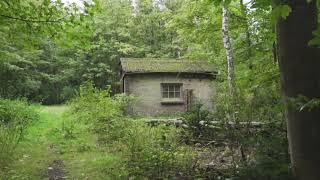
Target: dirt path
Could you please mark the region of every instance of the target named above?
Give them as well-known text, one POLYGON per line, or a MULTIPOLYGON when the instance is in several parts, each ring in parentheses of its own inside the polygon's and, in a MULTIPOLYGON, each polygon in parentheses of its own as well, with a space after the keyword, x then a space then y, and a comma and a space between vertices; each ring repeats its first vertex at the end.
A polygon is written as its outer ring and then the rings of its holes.
MULTIPOLYGON (((50 180, 62 180, 66 179, 65 166, 64 161, 60 159, 59 160, 59 155, 57 147, 55 144, 51 144, 48 148, 50 153, 53 156, 57 158, 57 159, 52 160, 49 164, 47 168, 46 178, 47 178, 50 180)), ((58 106, 56 107, 45 108, 42 112, 49 113, 51 114, 53 119, 58 119, 62 118, 59 116, 65 111, 65 107, 61 106, 61 107, 58 106)))
POLYGON ((112 169, 114 164, 113 161, 114 157, 108 154, 103 150, 98 149, 96 145, 97 136, 88 131, 88 126, 84 124, 74 124, 66 114, 62 114, 68 109, 68 106, 42 106, 38 108, 40 116, 39 120, 33 123, 25 132, 25 136, 20 143, 17 148, 15 157, 9 170, 2 175, 0 175, 0 180, 37 179, 55 180, 74 179, 111 179, 104 176, 106 175, 100 169, 106 168, 104 163, 102 166, 101 162, 105 162, 106 158, 112 162, 106 164, 107 168, 112 169))
POLYGON ((52 161, 49 165, 47 175, 49 180, 61 180, 66 179, 64 169, 64 162, 61 160, 56 160, 52 161))

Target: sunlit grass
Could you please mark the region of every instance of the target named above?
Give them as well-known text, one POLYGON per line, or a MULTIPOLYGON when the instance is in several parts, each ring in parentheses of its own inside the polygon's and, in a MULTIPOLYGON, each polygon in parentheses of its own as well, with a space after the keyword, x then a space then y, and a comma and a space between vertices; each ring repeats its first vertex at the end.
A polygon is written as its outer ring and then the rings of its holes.
POLYGON ((51 113, 60 114, 60 115, 68 109, 68 106, 64 105, 56 105, 54 106, 44 106, 41 108, 41 112, 46 113, 51 113))
MULTIPOLYGON (((129 177, 130 172, 126 164, 130 157, 130 153, 140 153, 141 157, 145 155, 140 152, 135 152, 136 148, 144 148, 143 152, 148 152, 148 157, 152 155, 151 150, 157 150, 153 147, 164 132, 159 129, 149 129, 143 122, 143 120, 136 121, 132 124, 133 132, 132 136, 125 137, 131 142, 121 143, 116 141, 110 144, 98 144, 98 134, 94 133, 93 127, 91 123, 78 120, 76 116, 71 116, 67 114, 68 106, 39 106, 38 109, 40 113, 40 120, 32 124, 27 130, 25 136, 18 147, 15 159, 3 179, 47 179, 47 173, 50 163, 55 160, 62 160, 64 164, 65 179, 92 179, 96 180, 113 179, 125 179, 129 177)), ((147 163, 142 159, 135 159, 136 162, 147 163)))
POLYGON ((127 174, 121 167, 121 158, 109 153, 104 148, 97 146, 97 138, 95 134, 90 131, 88 125, 85 124, 72 119, 64 113, 68 108, 67 106, 42 106, 38 107, 40 114, 40 120, 32 124, 32 126, 27 129, 25 136, 18 147, 15 159, 8 171, 7 174, 1 176, 0 179, 47 179, 46 174, 49 164, 54 160, 63 160, 65 165, 65 175, 67 179, 117 179, 127 174), (109 177, 105 177, 107 173, 109 177))
POLYGON ((66 108, 62 106, 58 108, 54 107, 39 107, 40 112, 40 120, 34 123, 27 129, 24 137, 18 146, 16 155, 15 160, 10 168, 7 175, 7 179, 42 179, 45 177, 47 168, 50 161, 56 158, 56 155, 51 152, 51 147, 53 146, 52 137, 50 137, 50 132, 56 128, 61 124, 62 120, 59 115, 54 117, 51 112, 50 114, 51 109, 59 109, 66 108))

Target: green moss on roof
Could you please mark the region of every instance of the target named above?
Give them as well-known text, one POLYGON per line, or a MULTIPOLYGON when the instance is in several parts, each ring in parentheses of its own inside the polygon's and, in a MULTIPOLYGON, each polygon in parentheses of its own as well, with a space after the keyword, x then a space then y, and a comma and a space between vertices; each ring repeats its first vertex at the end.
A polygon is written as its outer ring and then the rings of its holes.
POLYGON ((145 58, 122 58, 121 60, 121 64, 122 70, 126 73, 146 73, 169 72, 173 72, 196 73, 216 73, 217 71, 215 67, 210 63, 206 61, 193 60, 179 59, 167 59, 145 58))

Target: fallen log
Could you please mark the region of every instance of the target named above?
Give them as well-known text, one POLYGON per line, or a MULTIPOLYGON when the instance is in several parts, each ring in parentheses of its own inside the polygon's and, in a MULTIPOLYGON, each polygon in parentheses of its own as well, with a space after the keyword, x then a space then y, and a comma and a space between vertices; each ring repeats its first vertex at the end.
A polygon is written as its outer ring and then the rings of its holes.
MULTIPOLYGON (((238 126, 243 126, 255 128, 256 127, 260 127, 264 125, 266 125, 269 123, 252 121, 246 122, 234 122, 228 121, 230 122, 218 121, 199 121, 199 125, 201 126, 205 126, 207 127, 216 129, 217 128, 221 128, 221 126, 233 126, 231 127, 238 126)), ((179 118, 165 119, 146 119, 145 122, 150 125, 153 126, 160 125, 158 124, 174 125, 179 127, 183 127, 187 128, 188 126, 188 124, 185 119, 184 119, 180 117, 179 118)))

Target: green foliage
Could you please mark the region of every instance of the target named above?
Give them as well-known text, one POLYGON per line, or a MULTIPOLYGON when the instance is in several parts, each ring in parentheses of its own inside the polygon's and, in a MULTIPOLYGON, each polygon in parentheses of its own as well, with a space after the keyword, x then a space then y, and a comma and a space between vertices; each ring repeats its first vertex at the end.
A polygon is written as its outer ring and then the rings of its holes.
MULTIPOLYGON (((72 104, 71 111, 72 113, 76 114, 81 113, 85 114, 89 112, 96 115, 95 116, 97 121, 107 121, 113 118, 119 117, 122 115, 119 111, 120 107, 118 103, 111 97, 110 93, 110 89, 104 90, 94 87, 93 83, 91 82, 87 82, 80 86, 79 96, 73 100, 72 99, 71 106, 72 104), (104 114, 95 114, 100 112, 104 114), (100 109, 95 109, 98 107, 100 109), (97 104, 94 106, 92 105, 97 104)), ((79 115, 79 120, 83 120, 88 122, 93 120, 84 116, 79 115)))
POLYGON ((76 135, 74 131, 75 131, 75 122, 71 120, 66 120, 64 121, 63 121, 61 129, 61 132, 64 138, 69 139, 77 138, 76 137, 76 135))
POLYGON ((0 99, 0 164, 1 164, 0 168, 0 172, 6 169, 6 166, 10 164, 10 159, 11 161, 15 152, 15 149, 22 138, 23 138, 24 132, 28 125, 37 120, 38 120, 39 116, 33 107, 29 106, 26 102, 17 100, 13 101, 2 99, 0 99))
MULTIPOLYGON (((282 179, 290 179, 290 173, 288 147, 286 129, 286 124, 284 120, 284 107, 279 96, 279 86, 277 82, 270 82, 270 84, 262 84, 254 89, 249 95, 247 91, 237 90, 237 96, 235 99, 222 95, 218 96, 216 111, 213 116, 215 120, 223 122, 225 131, 220 131, 220 137, 224 137, 232 144, 238 144, 241 148, 242 153, 244 158, 238 163, 240 174, 234 176, 240 179, 277 179, 279 176, 282 179), (236 123, 233 126, 227 125, 228 122, 236 123), (262 123, 257 126, 252 125, 255 123, 262 123), (244 125, 240 123, 249 123, 244 125)), ((218 137, 215 135, 214 139, 218 137)), ((219 87, 223 89, 225 87, 219 87)))
POLYGON ((273 7, 272 14, 272 19, 274 23, 276 23, 280 17, 281 18, 286 19, 289 15, 291 12, 292 11, 290 6, 288 5, 280 5, 276 6, 274 9, 273 7))
MULTIPOLYGON (((313 33, 314 36, 308 43, 309 46, 319 47, 320 43, 320 30, 319 25, 317 28, 313 33)), ((318 0, 317 2, 319 2, 318 0)))
POLYGON ((125 115, 129 115, 132 114, 132 109, 135 104, 138 100, 132 95, 120 94, 118 94, 114 97, 117 103, 118 103, 120 107, 121 113, 125 115))
POLYGON ((96 1, 92 4, 86 4, 83 10, 73 6, 62 5, 59 1, 52 3, 36 3, 30 0, 25 3, 17 0, 3 4, 0 9, 0 16, 3 9, 10 17, 0 17, 0 21, 6 22, 0 30, 1 35, 0 42, 1 51, 0 55, 0 73, 2 80, 0 84, 0 96, 8 98, 25 97, 30 100, 47 104, 57 104, 66 101, 73 96, 72 89, 77 90, 82 82, 91 81, 99 88, 105 88, 107 84, 113 87, 113 93, 119 91, 118 78, 120 57, 173 57, 177 58, 183 55, 187 48, 184 43, 177 35, 178 26, 172 23, 172 17, 178 14, 179 9, 183 4, 181 0, 157 2, 154 6, 151 0, 139 1, 137 10, 132 9, 132 2, 128 0, 120 1, 115 0, 101 1, 96 1), (19 20, 11 19, 18 16, 19 20), (26 30, 31 28, 35 32, 26 30), (28 45, 22 42, 31 42, 28 45))
MULTIPOLYGON (((218 131, 211 131, 209 120, 223 121, 225 133, 221 136, 232 144, 243 146, 245 152, 256 151, 253 162, 241 167, 245 179, 257 179, 261 177, 273 178, 277 175, 285 178, 288 161, 284 118, 282 105, 279 94, 279 76, 277 62, 278 55, 274 25, 279 18, 286 18, 292 9, 282 1, 254 0, 247 4, 241 4, 237 1, 205 0, 200 1, 186 0, 168 0, 153 2, 149 0, 139 0, 136 8, 132 8, 131 0, 116 0, 96 1, 92 4, 85 3, 84 9, 62 5, 61 1, 6 0, 0 2, 0 97, 14 99, 20 97, 25 97, 30 100, 47 104, 61 103, 76 97, 71 102, 70 118, 48 133, 59 145, 63 154, 71 150, 77 153, 90 152, 97 147, 91 144, 80 133, 96 132, 100 146, 107 149, 104 145, 112 144, 119 153, 111 157, 102 152, 97 152, 97 161, 93 160, 87 155, 88 164, 72 159, 84 167, 94 166, 92 172, 97 171, 112 175, 114 179, 132 176, 139 178, 143 176, 152 177, 174 178, 178 169, 186 170, 192 155, 178 143, 176 137, 183 133, 176 129, 162 126, 152 128, 123 115, 134 105, 134 98, 126 96, 112 96, 118 89, 119 57, 163 57, 204 59, 216 64, 220 71, 217 81, 218 90, 214 115, 210 116, 199 106, 185 115, 188 125, 187 134, 191 132, 192 138, 209 140, 220 138, 218 131), (227 76, 224 50, 221 41, 221 2, 228 6, 230 13, 230 31, 235 59, 237 95, 233 98, 227 96, 227 76), (265 131, 257 133, 247 129, 240 129, 227 125, 230 120, 236 123, 258 121, 268 125, 265 131), (86 81, 92 82, 79 86, 86 81)), ((16 105, 0 107, 5 118, 1 125, 1 133, 5 134, 12 131, 21 132, 12 127, 26 127, 24 123, 17 125, 9 118, 18 118, 33 119, 20 113, 25 105, 18 109, 13 109, 20 103, 11 102, 16 105)), ((305 110, 318 105, 318 100, 302 99, 298 108, 305 110)), ((310 41, 310 45, 317 46, 319 32, 315 31, 316 38, 310 41)), ((92 174, 86 178, 101 179, 105 177, 92 174)), ((74 173, 81 174, 81 167, 74 173)), ((18 133, 11 138, 20 137, 18 133)), ((0 139, 7 136, 1 134, 0 139)))
POLYGON ((39 45, 40 39, 42 39, 38 37, 54 36, 57 38, 63 38, 62 34, 65 34, 77 24, 80 24, 82 20, 90 15, 92 15, 92 11, 95 9, 94 4, 86 4, 85 9, 88 12, 81 12, 80 8, 76 6, 68 6, 64 5, 61 1, 54 1, 46 0, 40 1, 28 0, 24 1, 18 0, 12 0, 10 1, 0 1, 0 21, 2 25, 0 32, 6 33, 5 38, 8 38, 9 44, 13 42, 14 43, 10 45, 26 48, 27 47, 32 49, 35 45, 39 45))
POLYGON ((248 164, 248 166, 243 166, 241 172, 239 176, 243 179, 258 179, 256 178, 265 179, 293 179, 289 163, 288 144, 286 137, 286 131, 282 124, 274 123, 270 123, 263 127, 263 130, 254 134, 254 138, 252 137, 242 142, 247 148, 250 147, 254 148, 256 150, 255 155, 255 161, 248 164), (258 142, 260 143, 253 143, 258 142))
POLYGON ((80 87, 79 97, 71 101, 71 106, 70 113, 74 120, 87 123, 90 127, 91 131, 97 133, 99 144, 104 147, 112 146, 112 153, 122 157, 122 168, 131 177, 141 178, 146 177, 155 177, 164 178, 175 177, 176 173, 180 172, 186 173, 192 160, 192 154, 188 148, 185 148, 179 144, 177 135, 179 132, 176 128, 166 126, 150 127, 143 121, 131 119, 123 115, 125 109, 130 105, 131 97, 122 96, 110 97, 110 90, 103 90, 93 87, 92 83, 86 83, 80 87))
POLYGON ((163 126, 151 127, 147 126, 144 121, 133 121, 127 128, 125 135, 122 140, 125 146, 125 151, 124 153, 126 158, 125 162, 131 176, 138 178, 146 177, 153 178, 174 178, 178 174, 187 174, 190 169, 190 165, 192 164, 192 155, 191 150, 180 145, 179 146, 178 137, 179 131, 172 127, 163 126))
POLYGON ((76 97, 77 92, 76 92, 75 88, 69 86, 65 86, 64 88, 63 86, 62 93, 62 98, 67 101, 73 99, 75 97, 76 97))
POLYGON ((1 24, 0 31, 1 36, 0 41, 0 74, 1 78, 0 87, 0 96, 6 98, 15 99, 13 98, 25 97, 32 101, 43 102, 46 104, 60 103, 65 100, 62 96, 63 88, 69 85, 76 88, 80 84, 76 82, 72 76, 76 70, 70 70, 76 66, 70 61, 75 59, 75 53, 69 53, 72 49, 78 46, 84 47, 88 44, 91 33, 85 25, 85 20, 90 19, 99 3, 89 4, 85 5, 84 12, 75 6, 68 6, 61 3, 61 1, 36 1, 30 0, 24 1, 18 0, 0 1, 0 20, 1 24), (62 46, 68 44, 65 42, 73 42, 68 46, 62 46))
POLYGON ((257 159, 258 163, 248 167, 246 167, 242 170, 239 178, 237 179, 248 179, 252 180, 256 179, 260 179, 264 180, 273 179, 294 180, 290 172, 290 168, 288 166, 287 160, 285 161, 279 160, 275 161, 274 159, 257 159))
POLYGON ((71 113, 75 115, 79 121, 83 121, 92 125, 93 130, 99 134, 100 141, 103 143, 107 143, 112 140, 116 140, 123 135, 123 130, 122 126, 125 126, 126 122, 123 117, 122 112, 123 107, 125 104, 121 101, 126 98, 115 98, 110 96, 110 90, 102 90, 94 87, 91 82, 87 82, 80 87, 79 95, 80 96, 71 101, 71 113))
POLYGON ((183 117, 186 121, 187 127, 188 125, 187 131, 191 134, 193 139, 197 141, 206 140, 212 139, 214 131, 210 125, 210 121, 212 121, 212 115, 209 110, 205 109, 204 105, 200 103, 198 103, 194 105, 192 109, 184 114, 183 113, 183 117))

